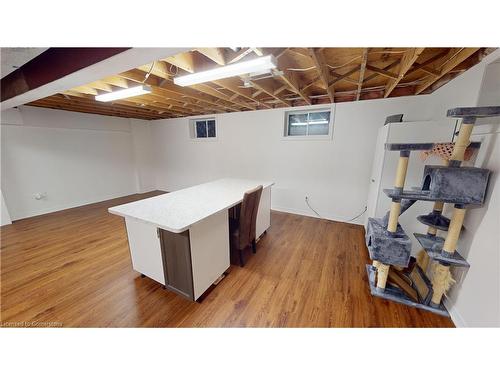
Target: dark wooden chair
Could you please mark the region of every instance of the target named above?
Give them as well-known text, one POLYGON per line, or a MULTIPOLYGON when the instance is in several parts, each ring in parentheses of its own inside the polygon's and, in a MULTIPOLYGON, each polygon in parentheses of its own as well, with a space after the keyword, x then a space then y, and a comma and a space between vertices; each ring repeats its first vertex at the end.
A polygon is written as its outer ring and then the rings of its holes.
POLYGON ((232 262, 236 264, 236 259, 239 259, 239 263, 242 268, 245 264, 244 259, 244 250, 251 246, 253 253, 256 253, 256 223, 258 208, 263 187, 261 185, 253 189, 246 192, 243 198, 237 219, 231 218, 229 222, 230 236, 231 258, 232 262))

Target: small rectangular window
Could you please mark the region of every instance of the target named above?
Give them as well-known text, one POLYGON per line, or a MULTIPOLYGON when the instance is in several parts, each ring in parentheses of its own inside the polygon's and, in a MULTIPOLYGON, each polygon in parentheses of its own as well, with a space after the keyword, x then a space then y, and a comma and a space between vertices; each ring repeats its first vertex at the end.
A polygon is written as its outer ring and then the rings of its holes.
POLYGON ((316 111, 294 111, 286 112, 285 131, 285 137, 303 137, 322 138, 329 137, 331 132, 331 110, 318 110, 316 111))
POLYGON ((216 122, 215 118, 207 118, 205 119, 195 119, 190 121, 191 131, 190 129, 191 138, 197 139, 201 139, 216 138, 216 122))

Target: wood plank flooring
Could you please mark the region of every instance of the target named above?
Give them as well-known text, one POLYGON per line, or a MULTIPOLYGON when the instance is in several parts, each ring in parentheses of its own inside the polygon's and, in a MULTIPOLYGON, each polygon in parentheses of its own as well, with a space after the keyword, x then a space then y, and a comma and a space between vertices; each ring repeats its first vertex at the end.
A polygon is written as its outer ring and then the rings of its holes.
POLYGON ((108 207, 151 196, 157 193, 139 194, 22 220, 1 228, 1 283, 0 316, 1 326, 50 325, 68 327, 453 327, 451 320, 426 312, 373 297, 369 293, 365 265, 369 261, 364 243, 364 232, 362 227, 273 211, 271 228, 258 244, 257 254, 248 253, 245 267, 232 266, 230 274, 199 303, 190 302, 162 288, 159 284, 132 271, 124 220, 107 212, 108 207))

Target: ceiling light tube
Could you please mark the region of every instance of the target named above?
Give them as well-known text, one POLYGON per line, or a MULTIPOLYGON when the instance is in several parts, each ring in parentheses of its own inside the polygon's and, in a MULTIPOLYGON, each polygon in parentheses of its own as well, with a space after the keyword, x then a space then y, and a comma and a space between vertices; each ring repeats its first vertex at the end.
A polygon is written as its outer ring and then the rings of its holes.
POLYGON ((242 62, 232 64, 201 72, 186 75, 174 78, 174 84, 181 86, 187 86, 211 81, 236 76, 253 73, 276 68, 277 65, 275 56, 269 55, 258 58, 242 62))
POLYGON ((108 93, 95 96, 95 100, 103 102, 107 102, 135 96, 151 93, 152 89, 148 86, 143 85, 137 86, 129 88, 108 93))

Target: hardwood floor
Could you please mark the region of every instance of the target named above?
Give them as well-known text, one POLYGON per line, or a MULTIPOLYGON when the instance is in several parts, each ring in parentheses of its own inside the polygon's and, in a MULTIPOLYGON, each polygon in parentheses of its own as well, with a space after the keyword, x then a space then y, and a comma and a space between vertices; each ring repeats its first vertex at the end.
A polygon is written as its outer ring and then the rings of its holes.
POLYGON ((109 214, 106 208, 156 194, 151 193, 121 198, 22 220, 1 228, 1 322, 2 326, 45 325, 72 327, 453 327, 451 320, 426 312, 373 297, 369 293, 365 265, 369 261, 364 243, 363 227, 278 212, 272 212, 272 227, 258 244, 257 254, 248 253, 245 267, 232 266, 230 274, 199 303, 190 302, 162 288, 160 284, 141 276, 132 270, 124 222, 122 218, 109 214))

